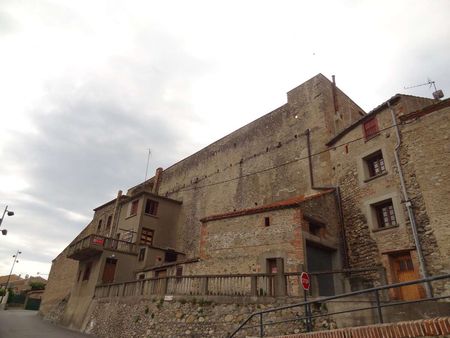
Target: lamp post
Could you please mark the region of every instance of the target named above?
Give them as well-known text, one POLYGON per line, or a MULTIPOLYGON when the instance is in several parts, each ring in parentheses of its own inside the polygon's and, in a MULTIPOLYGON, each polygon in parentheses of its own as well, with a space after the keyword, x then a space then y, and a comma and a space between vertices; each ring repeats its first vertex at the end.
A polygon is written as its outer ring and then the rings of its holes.
MULTIPOLYGON (((11 276, 16 262, 18 263, 19 262, 17 258, 19 257, 17 256, 23 252, 20 251, 18 249, 15 255, 13 255, 13 263, 7 280, 5 288, 5 294, 6 294, 8 287, 11 276)), ((2 304, 4 296, 5 295, 2 295, 0 300, 0 304, 2 304)))
MULTIPOLYGON (((13 216, 15 212, 8 210, 8 206, 6 206, 3 213, 2 217, 0 219, 0 228, 1 226, 1 225, 5 216, 6 213, 9 216, 13 216)), ((2 229, 2 231, 1 229, 2 235, 6 235, 7 234, 7 230, 6 229, 2 229)))

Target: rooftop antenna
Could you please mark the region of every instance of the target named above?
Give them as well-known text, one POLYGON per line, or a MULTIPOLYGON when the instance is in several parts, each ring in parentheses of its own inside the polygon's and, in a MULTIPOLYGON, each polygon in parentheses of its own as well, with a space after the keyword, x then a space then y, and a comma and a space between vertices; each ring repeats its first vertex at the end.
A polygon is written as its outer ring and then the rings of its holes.
POLYGON ((429 85, 429 88, 434 87, 433 97, 438 100, 444 97, 443 91, 441 90, 437 90, 435 83, 435 82, 428 78, 426 83, 424 83, 407 87, 404 87, 404 89, 410 89, 422 86, 429 85))
POLYGON ((144 183, 146 182, 147 178, 148 171, 149 161, 151 153, 151 149, 149 147, 148 152, 147 163, 146 167, 145 176, 144 183))

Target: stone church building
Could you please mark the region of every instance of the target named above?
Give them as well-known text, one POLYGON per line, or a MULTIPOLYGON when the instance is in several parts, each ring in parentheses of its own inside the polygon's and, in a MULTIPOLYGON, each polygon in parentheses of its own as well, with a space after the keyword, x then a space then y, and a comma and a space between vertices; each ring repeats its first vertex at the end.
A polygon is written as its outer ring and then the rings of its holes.
MULTIPOLYGON (((275 110, 246 125, 166 169, 159 168, 152 178, 123 192, 119 191, 116 198, 94 209, 93 219, 53 262, 41 308, 43 314, 57 313, 65 325, 81 327, 90 302, 99 286, 149 279, 162 280, 169 277, 204 276, 288 275, 303 271, 329 273, 316 275, 312 285, 316 296, 333 295, 358 288, 417 279, 450 271, 450 207, 450 187, 450 100, 438 100, 398 94, 366 113, 331 81, 319 74, 287 93, 287 102, 275 110)), ((392 299, 418 299, 432 292, 439 294, 448 293, 449 286, 439 282, 431 289, 420 286, 398 288, 389 295, 392 299)), ((289 279, 252 287, 266 296, 294 294, 295 280, 289 279)))

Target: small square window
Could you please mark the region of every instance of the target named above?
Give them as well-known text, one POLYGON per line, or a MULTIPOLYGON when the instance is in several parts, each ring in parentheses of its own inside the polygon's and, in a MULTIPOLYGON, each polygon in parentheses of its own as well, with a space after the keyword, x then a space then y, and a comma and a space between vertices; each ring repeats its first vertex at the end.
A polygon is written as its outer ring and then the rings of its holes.
POLYGON ((132 202, 131 203, 129 216, 131 216, 136 215, 138 210, 139 200, 135 200, 132 202))
POLYGON ((374 177, 382 174, 386 172, 386 168, 383 156, 381 150, 378 151, 364 158, 364 162, 366 167, 367 167, 368 178, 374 177))
POLYGON ((150 229, 146 228, 142 228, 140 243, 144 245, 149 245, 151 246, 153 242, 154 231, 150 229))
POLYGON ((395 213, 392 201, 391 199, 378 203, 373 206, 374 207, 377 219, 378 227, 381 228, 396 226, 397 224, 395 213))
POLYGON ((158 202, 150 199, 147 199, 145 207, 145 213, 152 215, 156 215, 157 213, 158 206, 158 202))
POLYGON ((379 134, 379 130, 378 123, 376 118, 372 118, 372 119, 367 120, 363 125, 364 136, 366 140, 371 138, 379 134))

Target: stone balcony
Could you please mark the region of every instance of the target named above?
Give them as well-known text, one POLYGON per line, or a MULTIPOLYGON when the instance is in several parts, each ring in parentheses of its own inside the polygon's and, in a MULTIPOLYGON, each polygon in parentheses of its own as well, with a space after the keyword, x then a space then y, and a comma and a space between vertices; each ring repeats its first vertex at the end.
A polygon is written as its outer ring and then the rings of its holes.
POLYGON ((120 252, 130 254, 137 255, 137 244, 112 238, 98 235, 92 234, 70 245, 68 249, 67 257, 76 260, 81 261, 102 253, 104 250, 120 252))

